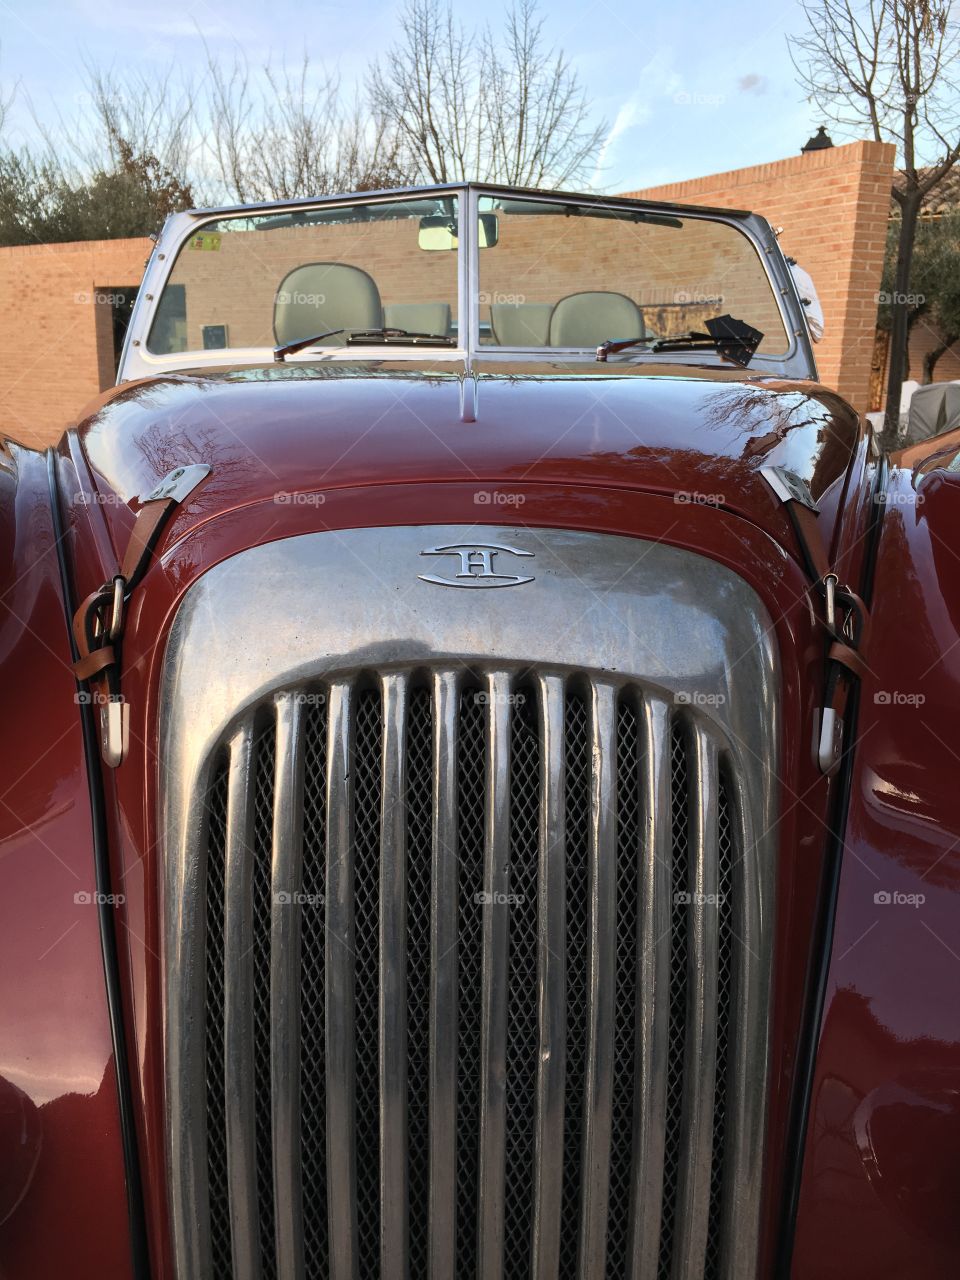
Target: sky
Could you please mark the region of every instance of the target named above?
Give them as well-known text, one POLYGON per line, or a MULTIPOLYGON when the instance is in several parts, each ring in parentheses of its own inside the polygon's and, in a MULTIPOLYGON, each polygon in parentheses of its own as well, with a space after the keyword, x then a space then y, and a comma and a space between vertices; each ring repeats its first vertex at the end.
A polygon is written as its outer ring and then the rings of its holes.
MULTIPOLYGON (((596 116, 609 124, 592 187, 608 192, 627 191, 795 155, 820 122, 815 108, 804 102, 789 55, 786 36, 802 31, 805 20, 798 0, 742 0, 708 3, 703 0, 542 0, 548 42, 565 51, 592 101, 596 116)), ((30 140, 34 129, 28 103, 43 120, 68 119, 84 105, 84 62, 121 72, 130 67, 158 76, 173 64, 200 75, 205 64, 204 40, 213 53, 229 57, 238 45, 254 63, 269 53, 296 64, 305 50, 316 60, 338 70, 346 87, 362 79, 365 67, 395 36, 401 0, 270 0, 269 4, 163 1, 143 5, 136 0, 0 0, 0 94, 17 87, 7 140, 30 140)), ((485 6, 454 0, 454 7, 468 25, 482 12, 496 25, 503 7, 494 0, 485 6)))

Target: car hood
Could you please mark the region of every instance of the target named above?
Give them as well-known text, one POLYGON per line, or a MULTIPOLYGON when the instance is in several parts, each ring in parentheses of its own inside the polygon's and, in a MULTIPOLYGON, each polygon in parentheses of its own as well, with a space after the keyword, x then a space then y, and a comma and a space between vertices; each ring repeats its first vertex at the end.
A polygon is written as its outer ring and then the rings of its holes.
POLYGON ((817 384, 746 376, 742 371, 642 364, 600 369, 592 365, 483 363, 479 371, 460 364, 385 361, 375 364, 322 363, 225 368, 162 376, 113 388, 91 406, 76 427, 114 546, 124 547, 138 499, 174 468, 192 462, 207 463, 212 474, 178 513, 167 535, 167 546, 211 518, 253 503, 297 501, 292 495, 371 485, 461 482, 484 494, 491 484, 568 484, 673 495, 675 501, 719 506, 757 524, 794 551, 788 522, 759 471, 764 465, 782 465, 806 480, 821 506, 824 541, 831 541, 836 512, 861 430, 857 415, 839 396, 817 384))

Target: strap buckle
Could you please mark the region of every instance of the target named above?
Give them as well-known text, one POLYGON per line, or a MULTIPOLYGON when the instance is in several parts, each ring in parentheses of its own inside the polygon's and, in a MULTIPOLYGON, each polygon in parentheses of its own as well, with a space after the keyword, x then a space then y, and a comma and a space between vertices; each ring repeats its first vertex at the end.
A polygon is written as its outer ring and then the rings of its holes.
POLYGON ((823 583, 825 595, 825 619, 827 628, 832 633, 836 633, 836 590, 839 584, 838 576, 834 573, 828 573, 823 579, 823 583))

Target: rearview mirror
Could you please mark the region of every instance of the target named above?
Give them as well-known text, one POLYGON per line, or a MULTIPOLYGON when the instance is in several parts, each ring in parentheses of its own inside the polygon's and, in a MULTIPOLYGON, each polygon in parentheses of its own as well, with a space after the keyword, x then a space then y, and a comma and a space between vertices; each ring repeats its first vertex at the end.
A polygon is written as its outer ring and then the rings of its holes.
MULTIPOLYGON (((418 243, 421 250, 430 251, 444 251, 455 250, 458 246, 458 230, 456 221, 446 214, 422 216, 419 224, 418 243)), ((480 213, 478 217, 478 243, 480 248, 494 247, 498 242, 499 230, 497 214, 493 213, 480 213)))
POLYGON ((499 223, 497 214, 492 212, 478 214, 478 242, 480 248, 489 248, 497 245, 499 237, 499 223))

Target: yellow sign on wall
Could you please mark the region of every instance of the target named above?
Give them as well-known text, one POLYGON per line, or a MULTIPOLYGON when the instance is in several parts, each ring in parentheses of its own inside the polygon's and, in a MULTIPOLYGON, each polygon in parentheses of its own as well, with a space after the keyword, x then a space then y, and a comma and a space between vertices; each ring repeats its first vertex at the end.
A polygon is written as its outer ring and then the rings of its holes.
POLYGON ((194 250, 219 251, 221 245, 221 235, 217 233, 207 233, 199 232, 189 240, 189 249, 194 250))

